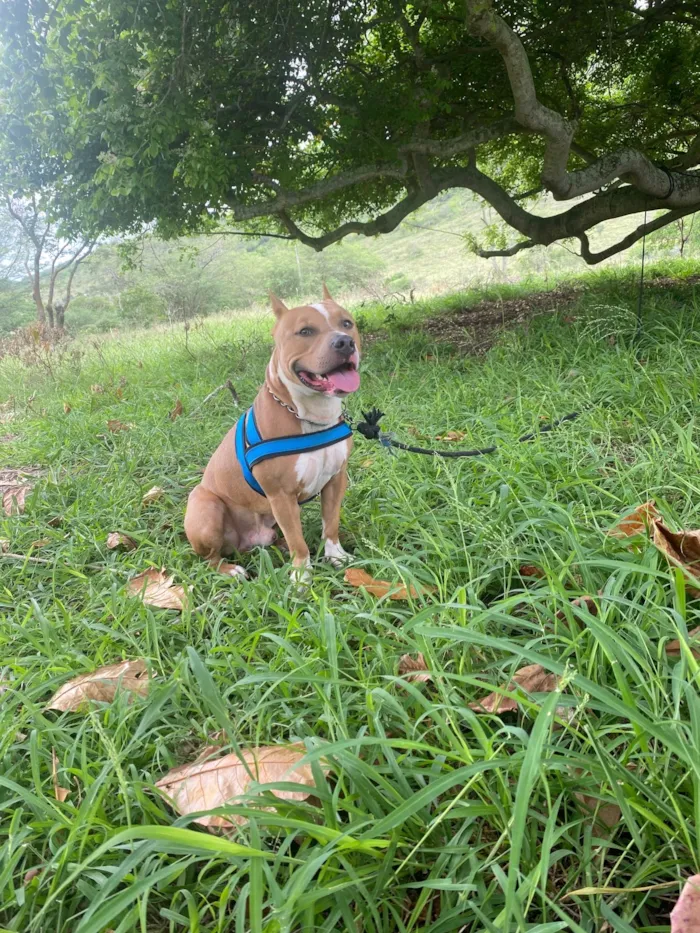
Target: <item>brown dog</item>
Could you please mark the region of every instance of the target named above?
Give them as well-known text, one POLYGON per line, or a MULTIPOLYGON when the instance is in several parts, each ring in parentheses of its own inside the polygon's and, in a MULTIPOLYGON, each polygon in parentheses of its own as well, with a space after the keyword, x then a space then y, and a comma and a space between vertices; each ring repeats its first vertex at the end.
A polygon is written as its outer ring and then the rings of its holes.
POLYGON ((185 517, 185 531, 194 551, 227 574, 246 576, 242 566, 222 563, 223 556, 276 542, 275 524, 280 527, 291 553, 295 580, 308 580, 311 563, 301 524, 300 503, 320 493, 325 557, 337 566, 349 558, 339 542, 339 512, 347 481, 346 465, 353 441, 342 417, 342 399, 359 388, 360 338, 353 318, 333 300, 324 283, 322 303, 289 309, 273 295, 272 307, 277 319, 273 332, 275 344, 264 382, 249 412, 228 433, 208 463, 201 482, 190 494, 185 517), (291 452, 279 452, 279 447, 291 448, 291 452))

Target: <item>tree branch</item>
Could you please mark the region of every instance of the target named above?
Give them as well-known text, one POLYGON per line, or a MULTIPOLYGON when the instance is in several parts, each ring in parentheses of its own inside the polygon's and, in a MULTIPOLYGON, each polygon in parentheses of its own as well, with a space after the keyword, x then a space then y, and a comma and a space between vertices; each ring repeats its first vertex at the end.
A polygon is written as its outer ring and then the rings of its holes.
POLYGON ((515 105, 515 118, 522 127, 545 138, 542 180, 557 200, 568 200, 596 191, 618 178, 628 181, 646 195, 666 200, 668 208, 680 208, 700 203, 700 177, 668 172, 656 166, 639 150, 624 148, 599 158, 585 168, 574 172, 567 170, 576 124, 541 103, 538 98, 528 57, 520 38, 493 9, 491 0, 466 0, 468 29, 500 52, 505 65, 515 105))
POLYGON ((230 203, 234 220, 243 221, 264 216, 280 215, 288 211, 322 199, 354 185, 380 178, 404 179, 408 173, 407 157, 415 153, 448 159, 473 149, 477 146, 512 133, 527 132, 510 116, 483 127, 478 127, 455 138, 444 140, 426 138, 413 140, 399 147, 400 162, 374 163, 325 179, 298 191, 287 191, 280 188, 277 182, 258 173, 253 173, 253 181, 275 189, 277 193, 274 198, 246 205, 235 202, 230 203))
POLYGON ((509 247, 501 249, 477 249, 476 253, 479 257, 484 258, 509 257, 515 255, 521 251, 532 248, 538 245, 534 240, 523 240, 509 247))
POLYGON ((695 209, 690 208, 683 210, 672 210, 648 223, 641 225, 617 243, 596 253, 591 252, 587 235, 584 233, 578 234, 581 245, 581 257, 590 265, 596 264, 628 248, 645 236, 670 224, 691 213, 695 213, 695 209))

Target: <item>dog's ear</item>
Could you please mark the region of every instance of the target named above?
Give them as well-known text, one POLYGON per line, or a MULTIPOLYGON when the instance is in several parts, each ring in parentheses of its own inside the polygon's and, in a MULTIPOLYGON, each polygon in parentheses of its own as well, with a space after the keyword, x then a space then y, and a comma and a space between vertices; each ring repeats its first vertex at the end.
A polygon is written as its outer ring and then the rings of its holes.
POLYGON ((271 291, 269 294, 272 309, 277 319, 280 319, 288 310, 287 306, 275 295, 271 291))
POLYGON ((333 300, 331 295, 325 282, 323 282, 322 285, 323 300, 326 301, 326 300, 331 301, 333 300))

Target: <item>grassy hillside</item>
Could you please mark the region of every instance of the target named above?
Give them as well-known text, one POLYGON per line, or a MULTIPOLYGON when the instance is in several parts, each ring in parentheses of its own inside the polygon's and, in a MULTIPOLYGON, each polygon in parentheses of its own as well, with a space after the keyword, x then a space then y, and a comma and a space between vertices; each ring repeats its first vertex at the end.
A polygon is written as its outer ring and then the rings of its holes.
MULTIPOLYGON (((79 271, 75 281, 75 299, 66 318, 71 331, 102 332, 113 328, 124 329, 196 318, 223 311, 236 312, 265 304, 269 289, 294 302, 319 297, 321 280, 327 281, 333 292, 349 303, 381 300, 391 303, 452 292, 477 285, 538 281, 548 284, 586 268, 576 254, 575 244, 563 243, 518 254, 514 258, 485 260, 468 251, 467 236, 485 243, 495 234, 512 243, 514 232, 501 229, 493 212, 485 209, 465 191, 447 192, 411 216, 392 234, 371 239, 351 237, 319 254, 307 247, 281 240, 214 236, 166 244, 148 239, 141 245, 135 269, 127 273, 115 244, 103 246, 79 271)), ((33 308, 25 285, 0 292, 0 333, 6 333, 32 319, 33 308)), ((641 217, 618 220, 592 233, 594 249, 618 240, 641 221, 641 217)), ((650 258, 671 254, 678 248, 679 232, 673 227, 649 239, 650 258)), ((603 265, 616 269, 639 260, 639 245, 603 265)), ((700 256, 700 225, 689 241, 688 255, 700 256)), ((545 214, 563 210, 562 206, 545 200, 535 208, 545 214)))
MULTIPOLYGON (((0 363, 4 464, 39 469, 24 514, 0 518, 2 585, 0 596, 0 759, 0 926, 24 933, 159 933, 167 931, 363 931, 379 933, 483 931, 661 931, 683 879, 697 870, 698 662, 688 636, 700 623, 700 603, 643 537, 633 549, 605 534, 620 514, 653 497, 671 529, 698 528, 698 427, 700 294, 694 278, 647 287, 642 332, 636 335, 636 293, 629 277, 606 275, 566 298, 552 296, 554 311, 504 335, 484 358, 465 357, 425 333, 420 324, 437 307, 446 316, 464 304, 464 296, 387 312, 385 305, 363 309, 365 329, 388 334, 367 344, 361 390, 351 410, 376 404, 386 412, 386 426, 405 439, 462 431, 464 447, 499 442, 494 456, 454 462, 387 452, 358 439, 343 514, 344 542, 358 565, 378 577, 434 588, 404 602, 378 599, 343 583, 343 573, 316 561, 311 589, 301 596, 291 585, 283 554, 257 551, 243 557, 252 579, 241 585, 216 575, 190 552, 181 530, 185 500, 212 450, 238 413, 227 391, 203 399, 230 376, 244 406, 253 399, 269 350, 269 318, 247 313, 205 321, 189 332, 165 328, 80 343, 61 361, 28 370, 14 358, 0 363), (240 818, 228 835, 210 833, 172 811, 153 786, 170 768, 191 761, 214 738, 224 749, 301 742, 313 764, 313 796, 284 802, 256 795, 221 811, 240 818), (93 706, 87 713, 56 713, 43 708, 58 686, 103 664, 144 657, 153 679, 148 697, 93 706), (149 608, 126 594, 127 580, 149 567, 165 567, 190 594, 183 613, 149 608), (486 712, 474 708, 491 690, 506 691, 515 671, 535 662, 560 678, 557 692, 520 694, 516 711, 486 712), (526 444, 514 443, 520 434, 576 409, 580 420, 526 444), (423 657, 433 679, 410 683, 398 673, 401 656, 423 657), (130 553, 107 550, 107 535, 125 532, 138 544, 130 553), (154 484, 165 491, 151 506, 141 499, 154 484), (111 434, 107 422, 117 420, 127 429, 111 434), (170 421, 177 398, 185 413, 170 421)), ((318 504, 305 509, 305 529, 315 550, 321 533, 318 504)), ((527 307, 530 293, 510 286, 508 294, 527 307)))

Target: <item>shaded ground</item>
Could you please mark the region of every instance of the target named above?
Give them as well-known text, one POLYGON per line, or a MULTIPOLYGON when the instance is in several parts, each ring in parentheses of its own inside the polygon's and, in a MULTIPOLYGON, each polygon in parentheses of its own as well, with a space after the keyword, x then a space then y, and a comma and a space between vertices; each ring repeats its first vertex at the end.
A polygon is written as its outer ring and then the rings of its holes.
MULTIPOLYGON (((441 313, 425 321, 422 325, 422 330, 438 342, 449 344, 458 352, 464 354, 483 354, 492 346, 502 331, 518 326, 528 325, 531 320, 544 314, 571 312, 570 324, 575 319, 574 310, 583 295, 598 291, 597 287, 576 282, 571 284, 562 284, 549 291, 525 295, 521 297, 485 300, 476 304, 441 313)), ((700 283, 700 273, 681 279, 665 276, 649 278, 645 281, 645 295, 649 289, 666 289, 675 293, 687 291, 700 283)), ((609 300, 609 282, 601 290, 601 296, 609 300)), ((629 293, 629 283, 625 288, 629 293)))

